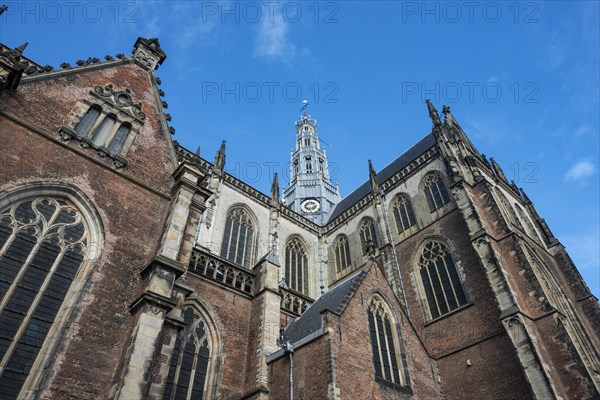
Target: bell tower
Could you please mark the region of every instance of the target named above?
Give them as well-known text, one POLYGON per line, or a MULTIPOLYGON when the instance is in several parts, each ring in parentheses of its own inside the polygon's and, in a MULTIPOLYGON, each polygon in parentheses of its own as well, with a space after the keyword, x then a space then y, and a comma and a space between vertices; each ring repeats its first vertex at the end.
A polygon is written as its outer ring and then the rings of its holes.
POLYGON ((329 173, 328 162, 325 149, 321 147, 316 127, 318 122, 307 114, 308 101, 303 101, 302 114, 295 123, 296 136, 295 149, 291 149, 290 172, 290 180, 288 189, 283 191, 284 204, 288 207, 321 226, 326 222, 332 210, 341 199, 338 186, 332 184, 329 173))

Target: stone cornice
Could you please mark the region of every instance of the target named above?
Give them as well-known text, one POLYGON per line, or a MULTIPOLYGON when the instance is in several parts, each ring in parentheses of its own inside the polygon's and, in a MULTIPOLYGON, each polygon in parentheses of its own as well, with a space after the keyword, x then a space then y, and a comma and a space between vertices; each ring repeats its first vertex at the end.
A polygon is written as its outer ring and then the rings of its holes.
POLYGON ((174 273, 176 277, 180 276, 187 270, 178 262, 173 260, 162 255, 158 255, 151 260, 147 265, 140 270, 140 275, 144 276, 152 271, 155 267, 159 267, 170 271, 174 273))
POLYGON ((31 75, 24 76, 21 81, 22 85, 43 80, 54 79, 77 73, 90 71, 113 67, 133 63, 133 57, 125 57, 120 59, 101 62, 74 67, 70 67, 60 70, 52 70, 48 72, 41 72, 31 75))

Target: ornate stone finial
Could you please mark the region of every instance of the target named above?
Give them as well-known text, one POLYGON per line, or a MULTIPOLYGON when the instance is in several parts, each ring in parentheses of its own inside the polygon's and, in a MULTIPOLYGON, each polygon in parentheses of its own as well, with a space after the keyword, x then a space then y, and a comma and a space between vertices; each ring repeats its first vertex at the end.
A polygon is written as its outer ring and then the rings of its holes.
POLYGON ((429 99, 426 99, 426 101, 430 117, 431 118, 434 125, 435 126, 441 125, 441 121, 438 113, 437 110, 432 104, 429 99))
POLYGON ((451 114, 450 107, 445 105, 444 104, 442 108, 442 112, 443 114, 445 119, 449 119, 448 118, 451 114))
POLYGON ((220 175, 224 172, 225 162, 225 150, 226 142, 227 141, 223 140, 220 148, 217 153, 215 157, 214 163, 213 170, 216 174, 220 175))
POLYGON ((146 39, 140 36, 135 43, 133 53, 134 59, 150 70, 155 70, 166 58, 166 53, 163 51, 157 38, 146 39))
POLYGON ((195 153, 197 156, 200 156, 200 148, 201 150, 200 146, 198 146, 195 153))
POLYGON ((20 54, 22 54, 24 50, 25 50, 28 45, 28 42, 25 43, 15 48, 14 50, 20 54))
POLYGON ((271 198, 270 200, 271 206, 276 207, 279 205, 280 201, 280 193, 279 188, 278 173, 276 172, 275 171, 271 188, 271 198))
POLYGON ((378 183, 377 174, 372 164, 372 160, 368 160, 369 170, 369 177, 374 196, 375 195, 379 193, 379 188, 378 183))
POLYGON ((495 161, 493 157, 490 157, 490 160, 492 168, 496 175, 503 180, 508 182, 508 181, 502 169, 499 164, 495 161))

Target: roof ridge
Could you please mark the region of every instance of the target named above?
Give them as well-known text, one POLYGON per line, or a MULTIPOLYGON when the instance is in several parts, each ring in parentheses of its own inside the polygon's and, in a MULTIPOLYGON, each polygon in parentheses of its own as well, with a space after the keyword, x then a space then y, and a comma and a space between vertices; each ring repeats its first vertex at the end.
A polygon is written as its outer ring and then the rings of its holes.
POLYGON ((350 279, 353 283, 336 310, 336 313, 339 314, 343 313, 343 312, 356 291, 364 279, 367 274, 367 272, 373 264, 370 265, 365 272, 363 268, 357 275, 350 279))
MULTIPOLYGON (((397 172, 404 168, 428 149, 435 143, 435 137, 431 132, 419 140, 412 146, 379 171, 376 175, 380 185, 382 185, 397 172), (413 155, 412 153, 419 153, 413 155)), ((324 226, 332 222, 344 212, 372 192, 370 181, 367 180, 342 199, 333 210, 328 220, 324 226)))

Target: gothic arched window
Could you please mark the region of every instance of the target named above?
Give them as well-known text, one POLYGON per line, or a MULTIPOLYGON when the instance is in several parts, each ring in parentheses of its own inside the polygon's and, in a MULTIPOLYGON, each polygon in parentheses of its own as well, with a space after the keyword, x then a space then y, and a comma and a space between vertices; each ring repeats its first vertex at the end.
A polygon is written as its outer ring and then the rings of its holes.
POLYGON ((450 202, 450 198, 447 190, 443 180, 440 175, 435 173, 431 173, 424 178, 424 185, 423 189, 429 206, 430 211, 433 212, 440 208, 444 205, 450 202))
POLYGON ((434 319, 462 306, 466 304, 467 302, 458 273, 448 248, 441 243, 436 241, 429 241, 423 247, 418 267, 424 291, 426 301, 431 319, 434 319))
POLYGON ((380 298, 375 296, 369 301, 368 312, 368 318, 370 335, 370 339, 373 355, 373 359, 376 378, 381 379, 402 386, 407 385, 407 380, 405 370, 404 359, 398 357, 398 351, 401 347, 396 335, 395 323, 380 298))
POLYGON ((207 388, 207 375, 209 364, 211 359, 208 329, 205 320, 195 314, 191 306, 183 310, 183 315, 186 326, 181 330, 177 336, 172 356, 164 394, 163 400, 172 400, 203 399, 207 388))
POLYGON ((288 286, 292 289, 305 294, 308 294, 308 260, 306 247, 300 238, 294 237, 288 241, 285 250, 285 276, 288 286))
POLYGON ((337 272, 339 272, 351 265, 351 261, 350 254, 349 245, 347 237, 341 234, 336 241, 334 247, 337 272))
POLYGON ((363 254, 367 254, 370 246, 378 247, 378 243, 375 224, 373 220, 369 218, 365 218, 362 222, 359 228, 359 233, 363 250, 363 254))
POLYGON ((225 228, 221 250, 221 257, 239 265, 249 268, 252 266, 255 237, 255 228, 251 217, 247 211, 241 207, 235 207, 228 212, 226 219, 225 228))
POLYGON ((29 374, 73 281, 85 259, 88 247, 88 233, 82 216, 76 208, 66 201, 48 197, 42 197, 32 200, 23 200, 2 211, 0 218, 0 391, 8 398, 16 398, 29 374))
POLYGON ((392 204, 392 209, 397 230, 398 234, 403 232, 411 227, 416 224, 414 213, 410 199, 407 195, 398 195, 394 200, 392 204))

